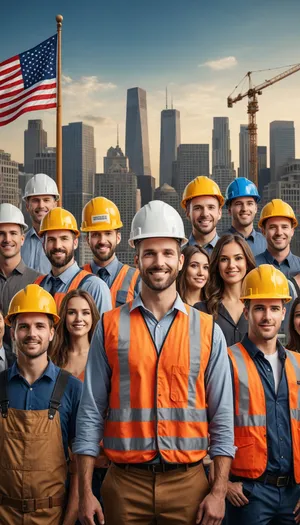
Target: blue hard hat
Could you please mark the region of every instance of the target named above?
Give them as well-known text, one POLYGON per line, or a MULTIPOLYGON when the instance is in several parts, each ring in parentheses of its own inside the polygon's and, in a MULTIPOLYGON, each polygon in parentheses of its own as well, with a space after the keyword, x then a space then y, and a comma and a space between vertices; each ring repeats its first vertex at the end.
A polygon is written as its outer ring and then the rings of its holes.
POLYGON ((227 207, 231 200, 240 197, 252 197, 258 202, 260 201, 260 197, 256 186, 253 182, 248 179, 244 177, 238 177, 230 183, 226 190, 225 197, 225 203, 227 207))

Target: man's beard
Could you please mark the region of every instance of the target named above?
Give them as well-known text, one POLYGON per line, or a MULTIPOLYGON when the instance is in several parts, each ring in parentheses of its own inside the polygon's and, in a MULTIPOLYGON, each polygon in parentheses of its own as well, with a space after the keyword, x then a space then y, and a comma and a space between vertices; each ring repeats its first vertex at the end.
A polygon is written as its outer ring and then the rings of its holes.
MULTIPOLYGON (((178 276, 179 270, 174 270, 170 272, 168 277, 166 281, 162 281, 157 283, 154 283, 148 276, 149 268, 146 272, 140 269, 140 273, 142 281, 152 290, 155 291, 163 291, 167 289, 171 286, 178 276)), ((150 271, 158 270, 162 269, 158 267, 153 267, 150 271)))
POLYGON ((61 268, 65 266, 73 259, 74 255, 74 249, 72 249, 69 253, 65 251, 61 250, 53 250, 49 252, 46 254, 48 258, 52 265, 56 268, 61 268), (53 256, 56 253, 62 253, 66 254, 64 260, 58 261, 55 260, 53 256))
POLYGON ((106 254, 102 254, 98 252, 96 246, 95 248, 91 248, 92 252, 96 259, 97 259, 102 262, 104 262, 108 260, 114 255, 116 248, 116 246, 111 246, 111 247, 108 253, 106 254))
POLYGON ((216 226, 213 220, 211 223, 211 226, 209 230, 201 228, 201 224, 200 224, 196 221, 194 221, 193 224, 193 226, 199 233, 204 234, 209 234, 213 231, 216 226))

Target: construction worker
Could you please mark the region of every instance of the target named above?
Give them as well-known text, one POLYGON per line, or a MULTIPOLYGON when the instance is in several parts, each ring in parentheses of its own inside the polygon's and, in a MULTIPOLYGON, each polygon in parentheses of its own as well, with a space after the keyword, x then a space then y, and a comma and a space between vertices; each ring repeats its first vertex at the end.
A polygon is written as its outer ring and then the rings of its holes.
POLYGON ((287 278, 300 272, 300 257, 293 254, 290 249, 290 245, 294 234, 295 229, 298 225, 298 221, 292 208, 289 204, 279 199, 274 199, 265 205, 261 212, 260 219, 258 225, 262 230, 267 242, 267 249, 256 257, 256 261, 257 265, 266 264, 271 264, 280 270, 287 278))
POLYGON ((3 308, 1 304, 0 305, 0 372, 1 372, 12 365, 16 359, 16 355, 10 348, 10 347, 3 342, 5 331, 5 326, 3 308))
POLYGON ((81 231, 87 233, 87 242, 94 256, 92 262, 83 266, 83 269, 100 277, 107 284, 110 289, 113 308, 133 299, 137 295, 139 287, 139 274, 138 270, 120 262, 116 255, 116 249, 121 240, 121 236, 120 229, 123 225, 118 208, 113 202, 103 197, 96 197, 87 203, 83 209, 81 231))
POLYGON ((263 252, 267 247, 266 239, 262 234, 254 229, 253 224, 257 211, 257 204, 260 200, 257 188, 253 182, 246 178, 242 177, 238 177, 230 183, 226 190, 225 199, 225 203, 228 209, 228 212, 232 219, 232 224, 228 231, 224 232, 225 233, 239 234, 246 240, 254 256, 255 256, 263 252))
POLYGON ((47 275, 40 276, 35 282, 41 286, 54 297, 58 310, 64 296, 68 291, 79 288, 83 289, 91 294, 96 304, 100 314, 111 309, 111 299, 109 290, 106 284, 102 280, 86 271, 80 269, 74 258, 74 253, 78 246, 78 238, 80 235, 75 217, 68 211, 60 207, 56 207, 49 211, 42 221, 39 235, 42 239, 45 252, 51 264, 51 272, 47 275))
POLYGON ((100 523, 105 523, 100 504, 92 494, 91 482, 95 459, 99 451, 99 442, 103 438, 104 451, 112 462, 102 486, 105 520, 110 525, 150 524, 156 521, 162 525, 220 524, 224 514, 224 494, 227 488, 227 476, 234 453, 232 430, 232 391, 230 373, 224 336, 211 317, 183 303, 176 291, 176 278, 183 264, 182 245, 186 241, 181 217, 170 205, 157 200, 149 203, 140 209, 133 218, 129 243, 136 249, 135 260, 141 274, 141 293, 132 301, 104 314, 95 331, 89 354, 83 393, 77 420, 77 435, 74 450, 78 457, 80 502, 79 517, 84 525, 93 525, 95 513, 100 523), (208 432, 210 436, 210 453, 218 474, 210 491, 202 463, 208 448, 208 432))
POLYGON ((50 294, 35 284, 31 284, 16 294, 12 299, 5 322, 11 327, 12 336, 17 348, 17 360, 12 367, 0 373, 0 432, 1 454, 0 485, 0 525, 70 525, 75 523, 78 510, 77 486, 78 480, 76 475, 70 475, 70 488, 68 502, 66 501, 65 488, 67 473, 68 446, 75 437, 75 422, 81 391, 81 382, 66 371, 62 371, 47 358, 47 351, 54 336, 54 326, 59 320, 55 303, 50 294))
MULTIPOLYGON (((21 248, 24 242, 24 233, 27 228, 23 215, 20 209, 9 203, 0 204, 0 300, 2 304, 4 314, 6 316, 11 299, 14 295, 28 284, 33 283, 39 275, 38 272, 26 266, 21 256, 21 248)), ((4 341, 7 345, 11 346, 10 332, 8 328, 5 330, 4 341)))
MULTIPOLYGON (((248 333, 241 342, 229 348, 229 355, 231 363, 235 404, 234 412, 236 456, 232 463, 228 494, 228 522, 232 525, 267 525, 273 523, 281 525, 295 522, 294 510, 300 497, 300 443, 299 424, 300 402, 299 390, 300 380, 300 355, 285 349, 278 340, 277 335, 285 314, 285 304, 291 299, 287 280, 283 273, 271 265, 262 265, 250 272, 244 279, 241 298, 244 303, 244 313, 248 321, 248 333)), ((300 521, 299 515, 296 522, 300 521)))
POLYGON ((192 225, 192 232, 188 241, 189 245, 197 244, 202 247, 210 254, 219 239, 216 229, 218 223, 222 216, 222 207, 224 203, 224 199, 222 195, 219 187, 213 180, 206 176, 198 176, 185 187, 181 204, 182 208, 185 209, 187 217, 192 225))
POLYGON ((39 234, 40 226, 43 218, 49 211, 57 206, 57 202, 60 198, 57 186, 54 180, 46 174, 40 173, 35 175, 27 182, 23 198, 26 203, 26 208, 31 217, 32 222, 32 226, 26 234, 24 244, 22 248, 22 256, 26 265, 34 269, 40 273, 45 274, 49 273, 51 269, 51 265, 45 254, 39 234))

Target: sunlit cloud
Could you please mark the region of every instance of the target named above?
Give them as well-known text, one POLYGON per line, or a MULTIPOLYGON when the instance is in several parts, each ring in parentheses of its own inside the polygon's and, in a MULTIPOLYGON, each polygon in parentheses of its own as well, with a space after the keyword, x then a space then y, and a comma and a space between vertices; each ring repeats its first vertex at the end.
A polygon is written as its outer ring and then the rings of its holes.
POLYGON ((236 66, 238 63, 237 59, 233 56, 227 56, 229 57, 225 57, 215 60, 208 61, 202 64, 199 64, 198 67, 207 67, 215 71, 218 71, 230 69, 236 66))

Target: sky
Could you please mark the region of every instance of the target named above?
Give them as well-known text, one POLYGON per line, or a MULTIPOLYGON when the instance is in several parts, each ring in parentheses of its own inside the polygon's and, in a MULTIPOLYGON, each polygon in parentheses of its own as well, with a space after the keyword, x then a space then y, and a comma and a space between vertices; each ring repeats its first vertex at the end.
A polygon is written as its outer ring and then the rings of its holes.
MULTIPOLYGON (((160 112, 165 108, 165 90, 167 85, 170 105, 172 95, 174 108, 181 112, 181 143, 210 143, 210 157, 213 116, 228 116, 230 123, 232 158, 238 168, 238 137, 240 124, 247 124, 247 98, 240 102, 231 109, 227 109, 227 98, 248 71, 271 70, 252 73, 253 84, 256 85, 284 70, 275 68, 300 63, 299 40, 300 0, 213 0, 154 0, 147 2, 132 0, 83 0, 70 0, 45 2, 17 0, 5 3, 1 10, 2 19, 0 37, 0 62, 10 57, 33 47, 56 32, 55 15, 63 14, 63 123, 82 121, 94 127, 97 156, 97 172, 103 172, 103 157, 109 147, 116 145, 118 124, 121 148, 125 151, 126 93, 128 88, 139 86, 147 91, 147 96, 150 154, 152 173, 159 183, 160 112)), ((300 71, 266 89, 259 98, 258 129, 258 145, 269 145, 269 123, 274 120, 294 120, 296 132, 296 156, 300 156, 300 71)), ((24 162, 24 133, 28 119, 42 119, 48 135, 48 146, 55 146, 55 110, 28 113, 6 126, 0 128, 0 148, 11 154, 14 161, 24 162)), ((248 89, 245 81, 236 92, 248 89)))

